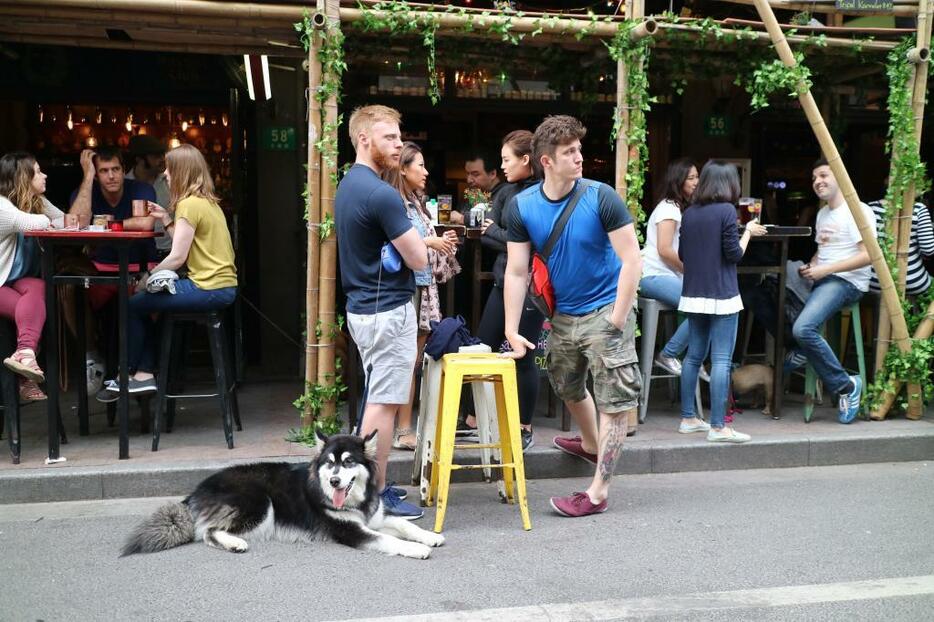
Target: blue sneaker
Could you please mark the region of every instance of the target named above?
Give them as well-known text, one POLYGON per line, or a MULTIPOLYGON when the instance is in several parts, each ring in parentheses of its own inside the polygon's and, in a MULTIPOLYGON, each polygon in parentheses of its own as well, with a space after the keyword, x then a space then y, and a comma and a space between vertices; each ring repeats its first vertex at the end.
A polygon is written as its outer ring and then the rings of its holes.
POLYGON ((393 494, 401 500, 406 499, 408 492, 403 488, 396 486, 394 482, 390 482, 386 487, 392 490, 393 494))
POLYGON ((395 494, 393 486, 387 486, 380 494, 385 514, 402 518, 408 520, 416 520, 422 517, 424 513, 422 509, 401 499, 395 494))
POLYGON ((854 386, 853 391, 848 394, 841 394, 839 404, 839 415, 838 419, 841 424, 849 424, 856 418, 860 410, 862 383, 860 376, 855 375, 849 377, 854 386))
POLYGON ((787 377, 791 372, 806 365, 808 361, 806 356, 798 350, 793 350, 786 353, 783 364, 783 375, 787 377))

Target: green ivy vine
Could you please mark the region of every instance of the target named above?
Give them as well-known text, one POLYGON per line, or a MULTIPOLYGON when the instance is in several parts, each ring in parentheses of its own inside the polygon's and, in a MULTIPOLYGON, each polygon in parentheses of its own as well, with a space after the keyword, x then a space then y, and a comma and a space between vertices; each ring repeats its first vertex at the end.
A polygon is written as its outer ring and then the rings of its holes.
POLYGON ((762 62, 752 73, 751 78, 745 78, 741 75, 737 75, 737 83, 742 86, 751 96, 751 106, 754 112, 769 106, 768 100, 770 96, 777 91, 781 90, 786 91, 789 97, 795 98, 807 91, 812 85, 810 71, 807 66, 803 64, 804 58, 802 52, 794 52, 796 63, 794 67, 788 67, 779 59, 762 62))
POLYGON ((642 20, 628 20, 620 24, 616 34, 610 42, 604 42, 613 61, 623 61, 627 69, 626 98, 624 102, 617 102, 611 134, 611 141, 615 142, 622 128, 624 105, 629 111, 629 126, 626 132, 626 142, 630 149, 635 148, 635 157, 630 153, 625 177, 626 181, 626 203, 636 223, 636 229, 641 242, 643 224, 647 216, 642 207, 645 179, 649 157, 648 148, 647 113, 651 108, 652 99, 649 93, 648 69, 650 54, 650 38, 646 37, 636 40, 632 39, 631 32, 642 20))
MULTIPOLYGON (((925 165, 919 154, 912 103, 912 83, 913 67, 907 59, 907 52, 915 45, 914 38, 906 37, 899 45, 887 54, 886 73, 889 83, 887 106, 889 111, 889 120, 886 147, 891 159, 889 183, 884 201, 884 213, 885 241, 880 246, 893 278, 898 279, 896 249, 894 243, 894 228, 903 203, 903 197, 913 184, 918 196, 931 188, 925 165)), ((894 379, 922 386, 922 398, 926 403, 934 397, 934 384, 930 379, 931 363, 934 359, 934 340, 928 339, 921 340, 911 339, 911 349, 906 353, 895 347, 889 347, 882 371, 876 375, 876 381, 868 387, 867 394, 871 410, 878 408, 886 393, 894 390, 894 379)), ((902 298, 901 303, 910 335, 914 333, 934 299, 934 287, 912 302, 902 298)), ((907 398, 899 395, 895 404, 899 408, 907 408, 907 398)))
MULTIPOLYGON (((324 29, 318 31, 313 25, 310 13, 306 10, 303 14, 302 20, 294 25, 304 49, 308 52, 315 36, 321 37, 317 56, 321 66, 321 82, 311 95, 319 104, 321 134, 314 145, 331 171, 329 178, 334 185, 338 182, 341 171, 337 166, 338 157, 337 132, 343 120, 342 115, 338 115, 335 122, 327 122, 325 106, 332 97, 339 103, 342 96, 341 88, 343 75, 347 68, 344 52, 344 36, 338 24, 328 21, 324 29)), ((343 383, 341 371, 342 361, 338 356, 335 360, 336 373, 322 383, 306 383, 304 392, 292 404, 302 412, 311 412, 311 424, 299 430, 290 430, 288 440, 298 442, 314 441, 316 428, 328 434, 339 432, 342 424, 338 416, 325 419, 319 416, 325 404, 334 403, 339 404, 347 388, 343 383)), ((308 223, 311 229, 317 224, 319 239, 323 241, 329 237, 334 227, 333 215, 327 214, 320 223, 308 223)), ((328 327, 332 337, 343 328, 343 318, 339 315, 336 322, 328 327)), ((306 183, 302 195, 305 205, 305 220, 308 220, 310 193, 306 183)), ((320 321, 316 327, 316 336, 320 339, 322 328, 320 321)))

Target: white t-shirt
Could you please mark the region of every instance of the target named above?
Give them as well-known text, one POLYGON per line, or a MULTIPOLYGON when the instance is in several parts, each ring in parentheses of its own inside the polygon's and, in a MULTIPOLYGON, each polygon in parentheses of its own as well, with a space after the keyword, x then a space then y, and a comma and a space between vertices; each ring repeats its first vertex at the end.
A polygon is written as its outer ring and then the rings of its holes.
POLYGON ((673 250, 677 254, 679 247, 680 230, 682 216, 680 208, 671 200, 665 199, 656 206, 649 218, 646 230, 646 241, 641 253, 643 260, 643 277, 656 276, 670 276, 682 279, 683 275, 673 269, 663 261, 658 252, 658 223, 668 220, 675 221, 675 229, 672 241, 673 250))
MULTIPOLYGON (((828 205, 821 208, 816 217, 815 240, 818 246, 817 257, 817 265, 831 264, 848 259, 859 252, 858 245, 863 241, 848 206, 844 204, 832 210, 828 205)), ((870 265, 855 270, 835 273, 835 275, 850 282, 861 291, 868 291, 872 270, 870 265)), ((876 236, 875 216, 868 205, 859 203, 874 237, 876 236)))

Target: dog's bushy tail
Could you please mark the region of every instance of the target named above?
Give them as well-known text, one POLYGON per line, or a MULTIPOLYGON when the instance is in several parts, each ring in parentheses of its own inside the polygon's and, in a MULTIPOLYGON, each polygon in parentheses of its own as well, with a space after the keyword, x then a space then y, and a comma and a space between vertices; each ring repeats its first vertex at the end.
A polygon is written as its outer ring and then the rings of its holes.
POLYGON ((187 505, 180 502, 173 502, 160 507, 154 514, 136 527, 127 540, 122 549, 121 557, 137 553, 150 553, 170 549, 193 541, 195 532, 194 521, 187 505))

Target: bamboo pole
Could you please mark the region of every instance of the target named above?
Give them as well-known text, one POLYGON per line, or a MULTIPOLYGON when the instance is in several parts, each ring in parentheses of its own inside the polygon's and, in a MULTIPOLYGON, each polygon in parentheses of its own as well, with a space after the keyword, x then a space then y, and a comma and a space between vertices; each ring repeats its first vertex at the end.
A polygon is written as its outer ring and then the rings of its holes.
MULTIPOLYGON (((313 33, 308 54, 308 104, 307 171, 306 175, 308 211, 307 224, 306 313, 305 379, 306 387, 316 384, 318 371, 317 330, 319 315, 320 233, 321 207, 320 200, 321 156, 316 144, 321 134, 321 107, 316 94, 320 86, 322 69, 319 54, 321 43, 320 28, 326 25, 324 15, 317 12, 311 19, 318 30, 313 33)), ((310 403, 304 405, 302 416, 302 427, 310 425, 314 415, 310 403)))
MULTIPOLYGON (((913 64, 913 83, 912 106, 915 123, 915 136, 914 151, 918 154, 920 147, 928 79, 928 63, 931 28, 929 10, 929 0, 920 0, 917 27, 917 46, 909 54, 908 60, 913 64)), ((905 193, 899 220, 898 249, 896 254, 899 276, 897 287, 900 295, 905 297, 907 277, 907 264, 911 233, 911 226, 916 195, 915 183, 911 183, 905 193)), ((918 385, 908 385, 908 408, 906 414, 907 418, 916 420, 922 417, 921 389, 918 385)))
MULTIPOLYGON (((823 120, 810 91, 806 84, 800 83, 798 87, 799 100, 824 154, 842 191, 848 207, 860 232, 864 245, 867 249, 880 283, 882 299, 891 317, 894 338, 897 345, 902 352, 910 351, 911 345, 908 336, 907 327, 895 285, 876 238, 874 224, 867 220, 860 206, 859 198, 831 135, 823 120)), ((796 67, 796 61, 771 8, 767 0, 755 0, 755 6, 771 37, 779 57, 787 67, 796 67)))
MULTIPOLYGON (((887 41, 862 41, 841 37, 826 37, 822 40, 828 47, 849 49, 856 48, 867 50, 880 51, 890 50, 897 46, 897 42, 887 41)), ((771 41, 770 33, 753 30, 744 30, 737 28, 721 27, 721 31, 742 39, 762 41, 771 41)), ((673 23, 660 21, 657 26, 664 31, 670 31, 691 32, 701 34, 701 30, 690 23, 673 23)), ((814 40, 814 38, 806 35, 797 34, 785 35, 788 41, 796 43, 806 43, 814 40)))
MULTIPOLYGON (((0 36, 0 41, 44 45, 57 45, 70 47, 145 51, 240 56, 247 54, 270 54, 272 49, 268 46, 259 47, 245 46, 216 46, 197 44, 169 43, 129 41, 111 41, 103 38, 37 35, 25 35, 2 32, 0 36)), ((275 48, 278 56, 296 56, 296 50, 275 48)), ((300 48, 297 52, 301 53, 300 48)))
MULTIPOLYGON (((322 332, 319 342, 317 382, 322 385, 330 385, 336 382, 335 365, 334 331, 336 330, 336 272, 337 250, 335 233, 332 229, 322 242, 319 281, 320 294, 319 303, 319 316, 322 327, 322 332)), ((321 219, 333 219, 336 188, 335 176, 337 171, 337 162, 329 162, 322 156, 320 182, 321 219)), ((333 145, 337 145, 337 119, 338 115, 336 93, 332 93, 324 105, 324 124, 321 132, 328 133, 333 145)), ((340 15, 338 0, 318 0, 318 9, 325 12, 329 23, 328 30, 340 31, 340 15)), ((336 411, 336 400, 330 400, 323 405, 320 416, 326 419, 334 418, 336 411)))
MULTIPOLYGON (((796 1, 780 0, 769 0, 770 6, 775 9, 784 10, 802 11, 831 14, 870 15, 881 15, 914 16, 916 12, 917 0, 894 0, 892 9, 874 11, 837 9, 834 0, 800 0, 796 1)), ((746 5, 759 4, 758 0, 726 0, 731 3, 746 5)))
MULTIPOLYGON (((920 149, 928 76, 928 65, 932 23, 931 16, 932 5, 930 0, 920 0, 918 14, 916 47, 909 51, 908 61, 913 63, 912 74, 912 106, 915 123, 915 147, 916 153, 920 149)), ((914 182, 905 190, 900 211, 897 218, 897 228, 892 226, 898 271, 897 292, 904 297, 906 291, 907 263, 916 190, 914 182)), ((923 409, 920 397, 922 389, 917 385, 909 385, 907 389, 908 401, 907 418, 916 420, 921 418, 923 409)), ((889 345, 883 340, 883 336, 887 337, 888 330, 883 330, 882 317, 880 314, 880 330, 876 366, 880 370, 889 345)), ((897 393, 887 400, 888 406, 873 411, 870 415, 872 419, 884 419, 894 402, 897 393)))
MULTIPOLYGON (((874 419, 883 419, 888 412, 892 407, 897 396, 902 388, 903 382, 898 379, 892 379, 892 390, 885 393, 881 404, 879 408, 870 415, 874 419)), ((929 339, 934 331, 934 301, 926 311, 925 317, 919 325, 913 336, 914 341, 919 341, 929 339)))

